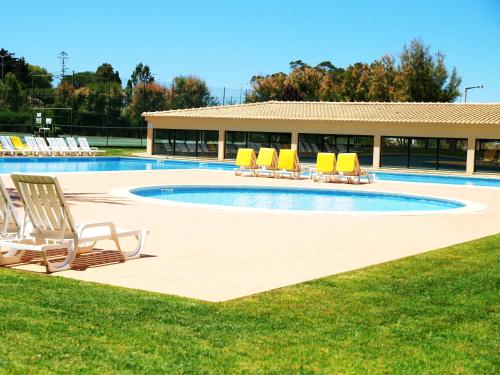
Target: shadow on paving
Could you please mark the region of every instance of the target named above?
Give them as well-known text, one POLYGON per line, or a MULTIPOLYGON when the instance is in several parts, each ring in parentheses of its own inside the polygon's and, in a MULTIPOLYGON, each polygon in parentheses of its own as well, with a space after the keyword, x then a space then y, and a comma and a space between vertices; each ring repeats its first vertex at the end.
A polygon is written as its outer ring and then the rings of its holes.
MULTIPOLYGON (((96 249, 92 252, 77 255, 73 262, 72 262, 70 270, 79 271, 84 271, 89 268, 95 268, 113 264, 123 263, 124 259, 118 251, 112 250, 96 249)), ((16 269, 14 268, 24 265, 38 265, 44 269, 45 266, 41 252, 31 251, 25 251, 21 258, 21 262, 7 266, 7 267, 16 269)), ((63 260, 67 254, 67 249, 55 249, 46 252, 49 262, 54 262, 63 260)), ((138 259, 156 257, 155 255, 141 254, 138 259)), ((137 260, 136 258, 131 261, 137 260)))

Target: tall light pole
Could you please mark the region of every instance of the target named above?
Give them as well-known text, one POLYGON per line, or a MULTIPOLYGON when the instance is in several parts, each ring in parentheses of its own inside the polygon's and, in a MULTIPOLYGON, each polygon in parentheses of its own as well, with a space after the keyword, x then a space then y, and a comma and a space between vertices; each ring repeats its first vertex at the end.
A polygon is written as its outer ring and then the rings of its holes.
POLYGON ((9 55, 10 54, 6 54, 4 55, 0 55, 0 57, 2 60, 2 67, 1 71, 2 79, 2 83, 4 80, 4 58, 8 57, 9 55))
POLYGON ((475 86, 467 87, 465 88, 464 103, 467 103, 467 94, 468 90, 477 89, 481 89, 485 86, 481 85, 477 85, 479 86, 475 86))

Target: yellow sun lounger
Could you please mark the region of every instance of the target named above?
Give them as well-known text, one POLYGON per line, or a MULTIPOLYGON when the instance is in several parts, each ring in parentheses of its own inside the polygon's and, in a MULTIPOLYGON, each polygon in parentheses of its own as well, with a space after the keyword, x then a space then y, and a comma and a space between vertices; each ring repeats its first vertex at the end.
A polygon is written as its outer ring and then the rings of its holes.
POLYGON ((336 166, 336 171, 338 175, 340 182, 345 176, 348 182, 358 184, 362 176, 366 176, 369 183, 373 183, 373 176, 363 171, 362 170, 356 153, 339 153, 338 156, 336 166))
POLYGON ((278 167, 278 160, 276 150, 273 148, 260 148, 256 163, 258 166, 257 175, 260 176, 267 174, 269 176, 274 178, 276 170, 278 167))
POLYGON ((254 149, 248 148, 239 148, 237 154, 235 165, 239 167, 234 170, 236 176, 242 176, 244 172, 250 172, 251 176, 255 176, 257 167, 256 159, 256 155, 254 149))
POLYGON ((336 171, 336 158, 335 153, 325 153, 319 152, 317 156, 316 166, 312 173, 310 177, 314 179, 314 181, 319 181, 323 180, 326 182, 330 182, 335 179, 336 171))
POLYGON ((301 167, 300 162, 298 158, 296 150, 286 149, 282 149, 279 154, 278 165, 278 170, 276 176, 278 178, 283 177, 288 174, 291 178, 296 179, 300 178, 301 167))
POLYGON ((34 153, 34 150, 27 146, 23 144, 22 140, 17 136, 10 136, 10 139, 14 148, 19 151, 25 152, 26 154, 30 153, 34 153))

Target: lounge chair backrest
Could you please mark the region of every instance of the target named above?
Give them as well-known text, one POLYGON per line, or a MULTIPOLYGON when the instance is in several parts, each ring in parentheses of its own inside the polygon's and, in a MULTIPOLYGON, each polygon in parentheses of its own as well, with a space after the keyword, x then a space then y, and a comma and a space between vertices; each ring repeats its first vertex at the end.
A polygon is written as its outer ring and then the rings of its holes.
POLYGON ((66 151, 70 151, 70 150, 67 144, 63 138, 56 138, 56 141, 59 146, 61 150, 66 151))
POLYGON ((317 172, 322 173, 328 173, 332 174, 335 172, 336 164, 336 158, 335 153, 321 153, 321 152, 317 154, 317 159, 316 168, 317 172))
POLYGON ((10 136, 10 138, 11 142, 14 147, 14 148, 19 149, 25 149, 27 148, 26 145, 24 145, 21 139, 17 136, 10 136))
POLYGON ((47 140, 51 149, 58 151, 62 151, 61 150, 59 143, 56 138, 50 137, 48 137, 47 140))
POLYGON ((21 222, 19 217, 18 217, 16 208, 15 208, 5 187, 2 180, 0 178, 0 219, 1 223, 0 228, 0 234, 3 236, 9 233, 20 233, 20 228, 21 222))
POLYGON ((258 166, 265 167, 269 169, 275 169, 277 166, 277 161, 276 150, 273 148, 260 148, 258 156, 257 161, 258 166))
POLYGON ((36 142, 35 138, 31 136, 25 136, 24 138, 27 145, 32 149, 36 151, 39 151, 40 149, 36 142))
POLYGON ((40 149, 46 151, 50 150, 50 149, 46 142, 44 138, 40 137, 35 137, 35 140, 37 144, 40 149))
POLYGON ((14 148, 10 141, 10 139, 6 136, 0 136, 0 142, 5 150, 12 151, 14 150, 14 148))
POLYGON ((342 173, 356 174, 360 173, 360 168, 358 158, 356 153, 339 153, 337 159, 336 168, 337 172, 342 173))
POLYGON ((75 238, 75 225, 67 204, 59 184, 57 178, 53 176, 42 175, 12 174, 11 176, 24 207, 25 213, 28 217, 33 227, 33 234, 35 238, 52 239, 68 239, 75 238))
POLYGON ((282 170, 293 171, 297 170, 299 166, 297 154, 296 150, 286 149, 281 149, 279 153, 278 165, 278 169, 282 170))
POLYGON ((76 142, 76 140, 72 137, 66 137, 67 144, 68 144, 70 149, 76 151, 80 151, 80 148, 76 142))
POLYGON ((239 148, 237 154, 236 161, 236 165, 240 167, 251 168, 255 168, 256 166, 256 157, 254 149, 250 148, 239 148))
POLYGON ((86 138, 84 137, 79 137, 78 140, 80 147, 83 150, 88 151, 90 150, 90 146, 86 138))

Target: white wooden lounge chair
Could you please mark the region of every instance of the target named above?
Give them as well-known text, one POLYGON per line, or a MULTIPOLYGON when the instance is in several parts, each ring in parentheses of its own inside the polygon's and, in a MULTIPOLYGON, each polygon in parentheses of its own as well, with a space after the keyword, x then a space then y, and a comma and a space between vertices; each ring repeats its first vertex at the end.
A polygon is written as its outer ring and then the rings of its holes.
POLYGON ((66 137, 66 141, 69 147, 72 151, 81 155, 90 155, 90 152, 84 150, 79 147, 74 137, 66 137))
POLYGON ((56 176, 19 174, 12 174, 12 178, 24 206, 25 216, 25 222, 29 219, 33 227, 32 234, 30 238, 24 238, 22 231, 20 239, 8 239, 0 240, 0 246, 12 252, 16 250, 40 251, 45 262, 47 273, 69 269, 77 254, 92 252, 97 241, 110 240, 114 242, 118 251, 125 260, 139 257, 145 242, 148 230, 129 230, 116 228, 112 222, 93 223, 77 226, 72 216, 56 176), (49 262, 45 253, 49 250, 67 248, 67 256, 61 262, 49 262), (120 238, 134 236, 138 242, 136 248, 129 252, 122 251, 120 238))
POLYGON ((81 151, 77 150, 72 150, 65 141, 64 138, 55 138, 57 143, 59 146, 60 150, 66 154, 67 155, 79 155, 81 151))
POLYGON ((13 236, 18 237, 21 231, 21 224, 20 217, 3 183, 2 179, 0 179, 0 237, 11 237, 13 236))
POLYGON ((54 156, 58 154, 58 150, 54 150, 48 146, 44 138, 42 137, 35 137, 36 144, 38 145, 38 148, 48 155, 54 156))
POLYGON ((84 151, 89 153, 91 156, 95 156, 97 154, 102 154, 106 152, 102 150, 100 150, 96 147, 90 147, 90 146, 86 138, 84 137, 79 137, 78 140, 80 147, 80 149, 84 150, 84 151))
MULTIPOLYGON (((13 204, 11 199, 1 179, 0 180, 0 238, 5 239, 19 239, 21 231, 21 222, 20 217, 16 208, 13 204)), ((23 254, 14 249, 12 249, 4 254, 0 249, 0 265, 7 265, 17 263, 19 263, 23 254)))
POLYGON ((50 148, 53 152, 54 154, 64 156, 69 154, 70 153, 63 150, 62 150, 58 141, 57 138, 52 137, 48 137, 47 140, 50 148))

